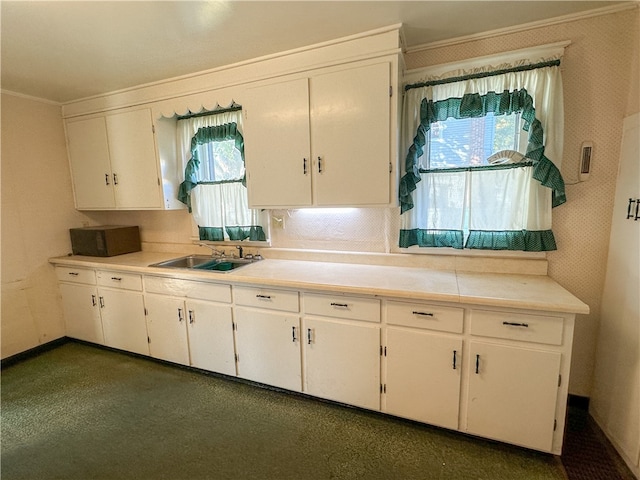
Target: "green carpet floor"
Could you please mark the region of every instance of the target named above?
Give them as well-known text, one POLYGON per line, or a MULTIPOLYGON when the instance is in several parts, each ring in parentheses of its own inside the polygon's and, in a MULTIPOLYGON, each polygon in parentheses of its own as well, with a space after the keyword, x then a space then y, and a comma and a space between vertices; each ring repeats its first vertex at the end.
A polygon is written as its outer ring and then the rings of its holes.
POLYGON ((3 369, 1 381, 1 480, 76 479, 172 479, 448 479, 527 480, 565 479, 558 457, 517 448, 382 415, 271 390, 78 343, 69 343, 3 369))

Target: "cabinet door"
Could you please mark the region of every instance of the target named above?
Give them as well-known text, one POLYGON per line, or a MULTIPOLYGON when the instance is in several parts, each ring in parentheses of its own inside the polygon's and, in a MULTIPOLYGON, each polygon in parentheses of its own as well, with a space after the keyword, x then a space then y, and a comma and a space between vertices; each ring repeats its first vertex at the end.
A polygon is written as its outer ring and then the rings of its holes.
POLYGON ((469 382, 466 431, 490 438, 544 451, 550 451, 552 447, 561 356, 560 352, 544 351, 485 343, 470 341, 469 368, 469 382))
POLYGON ((245 106, 245 147, 249 205, 254 208, 267 207, 307 206, 311 204, 311 170, 309 126, 308 78, 249 89, 245 106))
POLYGON ((146 294, 145 299, 145 305, 147 313, 146 319, 149 345, 149 354, 153 357, 189 366, 189 356, 187 336, 187 314, 183 299, 151 294, 146 294))
POLYGON ((310 79, 311 139, 314 164, 313 174, 315 203, 321 206, 354 205, 387 205, 390 201, 390 63, 381 63, 317 76, 310 79))
POLYGON ((60 288, 62 299, 65 321, 65 330, 66 336, 82 340, 99 344, 104 344, 104 339, 100 314, 98 303, 98 294, 95 286, 90 285, 61 283, 60 288))
POLYGON ((312 395, 366 408, 377 410, 380 408, 380 329, 378 325, 306 317, 304 321, 305 387, 304 391, 312 395))
POLYGON ((186 304, 187 312, 189 349, 191 366, 228 375, 236 375, 235 355, 231 307, 202 301, 187 300, 186 304))
POLYGON ((162 208, 162 194, 157 161, 154 136, 150 110, 144 109, 106 116, 106 120, 110 155, 114 186, 116 208, 162 208))
POLYGON ((123 290, 109 289, 100 289, 98 293, 102 319, 105 345, 119 349, 149 356, 149 349, 144 311, 143 297, 141 293, 123 290))
POLYGON ((268 312, 240 307, 235 309, 236 335, 236 345, 238 357, 237 368, 239 377, 291 390, 301 391, 301 367, 299 319, 297 315, 286 314, 277 312, 268 312))
POLYGON ((69 122, 66 123, 66 131, 71 171, 77 209, 96 209, 113 208, 115 204, 111 173, 106 125, 104 117, 69 122))
POLYGON ((385 357, 386 363, 385 394, 386 412, 403 417, 452 429, 458 429, 460 395, 462 340, 458 338, 440 336, 420 331, 388 328, 386 335, 385 357))

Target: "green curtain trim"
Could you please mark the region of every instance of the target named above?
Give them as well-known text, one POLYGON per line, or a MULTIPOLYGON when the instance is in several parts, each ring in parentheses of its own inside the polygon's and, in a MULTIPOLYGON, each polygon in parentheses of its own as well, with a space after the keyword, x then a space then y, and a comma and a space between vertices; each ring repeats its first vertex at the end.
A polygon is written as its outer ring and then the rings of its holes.
POLYGON ((464 248, 475 249, 506 250, 512 250, 536 252, 557 250, 555 239, 551 230, 537 231, 485 231, 471 230, 464 248))
MULTIPOLYGON (((235 140, 235 148, 239 151, 244 163, 244 140, 242 135, 237 129, 237 125, 234 121, 226 124, 217 126, 203 127, 198 130, 191 141, 191 159, 189 160, 185 169, 185 180, 180 184, 178 194, 178 200, 188 206, 189 213, 192 211, 191 204, 190 193, 198 185, 197 174, 200 163, 197 151, 197 147, 204 144, 219 141, 235 140)), ((243 178, 239 179, 245 187, 246 185, 246 173, 243 178)))
POLYGON ((409 230, 400 230, 399 245, 402 248, 407 248, 416 245, 420 247, 449 247, 459 249, 463 249, 463 232, 460 230, 442 230, 420 229, 413 229, 409 230))
POLYGON ((403 90, 407 91, 413 89, 446 84, 473 79, 484 78, 515 72, 528 71, 540 68, 555 66, 559 66, 561 62, 559 59, 549 61, 515 67, 496 70, 488 72, 483 72, 455 77, 451 77, 443 79, 424 82, 406 85, 403 90))
POLYGON ((566 202, 565 185, 559 170, 544 154, 543 131, 541 123, 536 117, 532 98, 525 89, 510 92, 505 90, 501 93, 490 92, 482 96, 476 93, 465 95, 461 98, 452 98, 436 102, 426 99, 422 100, 420 110, 420 124, 405 159, 405 175, 400 179, 399 196, 402 214, 414 207, 412 195, 421 179, 418 159, 423 155, 431 124, 451 118, 459 119, 481 117, 492 111, 496 115, 505 115, 519 112, 524 120, 523 129, 528 132, 528 145, 525 157, 533 162, 534 167, 533 178, 552 190, 552 206, 555 207, 566 202))
POLYGON ((223 228, 221 227, 204 227, 198 226, 200 240, 215 241, 225 241, 224 234, 225 229, 230 240, 237 241, 247 240, 252 241, 266 241, 266 236, 262 226, 231 226, 223 228))

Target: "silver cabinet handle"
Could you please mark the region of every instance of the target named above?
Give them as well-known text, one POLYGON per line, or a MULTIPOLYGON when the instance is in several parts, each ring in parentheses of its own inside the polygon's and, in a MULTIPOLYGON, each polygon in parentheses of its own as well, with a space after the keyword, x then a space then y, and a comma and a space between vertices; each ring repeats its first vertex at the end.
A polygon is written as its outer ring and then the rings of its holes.
POLYGON ((183 313, 182 308, 178 308, 178 318, 179 322, 182 322, 183 320, 183 313))
POLYGON ((312 342, 312 331, 309 327, 307 330, 307 339, 309 346, 312 342))
POLYGON ((330 305, 336 307, 344 308, 348 308, 349 306, 348 304, 332 302, 330 305))
POLYGON ((456 370, 457 366, 457 351, 455 350, 453 350, 453 369, 456 370))
POLYGON ((109 186, 110 185, 109 180, 109 174, 107 173, 105 173, 105 185, 109 186))
POLYGON ((105 306, 104 302, 104 298, 101 296, 99 296, 99 304, 100 308, 104 308, 105 306))
POLYGON ((122 278, 120 277, 111 277, 111 280, 118 281, 118 282, 122 281, 122 278))
POLYGON ((269 295, 267 295, 257 294, 256 297, 262 299, 270 299, 273 298, 269 295))
POLYGON ((80 274, 77 272, 68 272, 68 275, 76 277, 80 274))
POLYGON ((188 313, 189 319, 189 323, 192 324, 194 323, 195 319, 195 312, 193 310, 189 310, 188 313))
POLYGON ((296 336, 296 327, 294 326, 292 326, 292 341, 295 343, 297 339, 296 336))
POLYGON ((303 174, 306 175, 307 175, 307 159, 305 158, 303 158, 303 174))
POLYGON ((502 324, 507 326, 511 326, 528 328, 529 326, 529 324, 525 323, 503 321, 502 324))
POLYGON ((95 307, 97 303, 96 302, 96 295, 91 295, 92 305, 93 306, 95 307))
POLYGON ((322 168, 322 160, 320 156, 318 156, 318 173, 322 173, 323 169, 322 168))
POLYGON ((417 311, 413 311, 412 313, 415 315, 424 316, 428 316, 432 317, 435 315, 432 313, 423 312, 417 311))
POLYGON ((114 185, 118 185, 117 173, 113 173, 113 177, 114 185))
POLYGON ((480 355, 478 354, 476 355, 475 370, 475 374, 479 374, 479 373, 480 355))

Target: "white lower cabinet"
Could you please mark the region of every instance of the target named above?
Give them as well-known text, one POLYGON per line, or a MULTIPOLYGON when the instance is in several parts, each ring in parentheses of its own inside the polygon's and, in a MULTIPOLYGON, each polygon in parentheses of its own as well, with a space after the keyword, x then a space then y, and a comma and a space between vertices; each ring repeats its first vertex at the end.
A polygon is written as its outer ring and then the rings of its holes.
POLYGON ((217 304, 205 301, 188 299, 185 304, 187 315, 188 327, 187 325, 190 357, 190 365, 199 368, 232 376, 236 375, 235 353, 234 342, 232 310, 231 306, 217 304))
POLYGON ((152 357, 189 366, 189 349, 187 337, 187 316, 184 299, 148 293, 144 296, 147 315, 147 327, 149 342, 149 352, 152 357))
POLYGON ((394 327, 389 327, 386 331, 385 351, 386 371, 384 389, 385 407, 384 411, 391 414, 451 429, 458 429, 462 360, 462 338, 448 337, 423 331, 394 327))
POLYGON ((300 320, 298 315, 281 312, 270 312, 247 308, 237 307, 235 311, 237 361, 238 377, 294 391, 301 391, 300 330, 300 320))
POLYGON ((145 317, 143 296, 141 290, 141 276, 108 271, 98 271, 97 276, 99 288, 99 300, 104 336, 105 345, 115 348, 144 355, 149 355, 149 349, 145 317))
POLYGON ((60 289, 62 296, 62 301, 65 320, 65 326, 66 336, 73 338, 95 343, 100 344, 104 344, 104 338, 102 328, 102 323, 99 310, 97 289, 95 285, 91 285, 68 283, 60 283, 60 289))
POLYGON ((294 391, 302 391, 301 368, 299 300, 297 291, 234 286, 235 309, 234 314, 238 377, 294 391))
POLYGON ((474 341, 470 343, 469 360, 469 377, 466 431, 470 433, 544 451, 550 451, 552 447, 556 418, 556 403, 558 392, 561 357, 560 352, 553 352, 474 341))
POLYGON ((177 363, 232 376, 236 375, 231 296, 231 287, 227 285, 150 276, 145 276, 145 300, 150 353, 153 357, 177 363))
POLYGON ((304 338, 304 391, 312 395, 361 407, 376 410, 380 410, 380 303, 379 299, 305 293, 303 326, 304 338))

